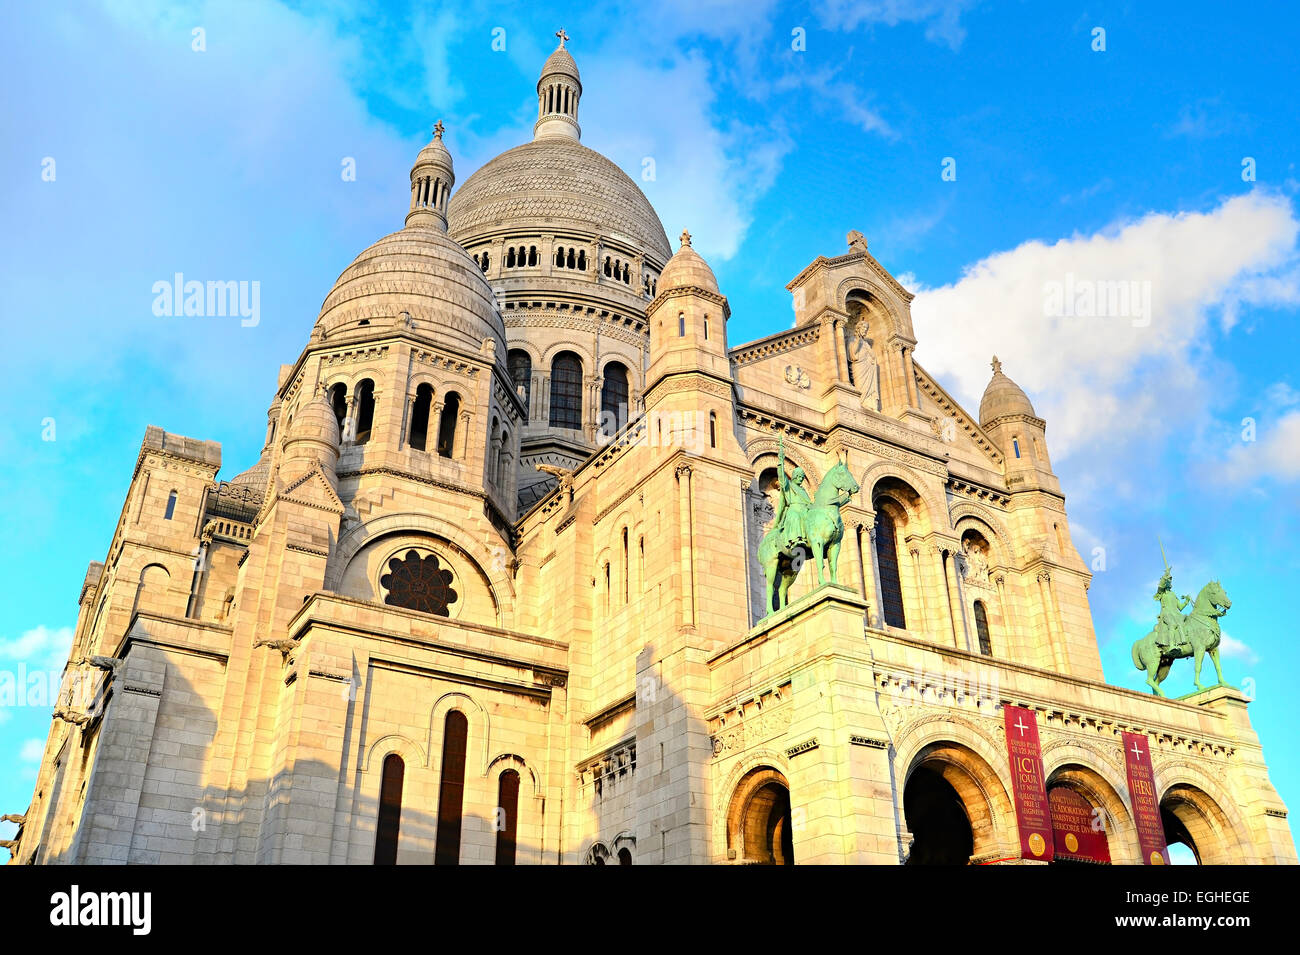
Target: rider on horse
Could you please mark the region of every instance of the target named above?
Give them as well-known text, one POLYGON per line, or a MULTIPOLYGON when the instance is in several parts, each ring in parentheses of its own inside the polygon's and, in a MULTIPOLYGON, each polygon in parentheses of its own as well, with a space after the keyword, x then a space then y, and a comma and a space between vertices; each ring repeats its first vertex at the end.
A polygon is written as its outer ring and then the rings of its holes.
POLYGON ((1188 642, 1184 632, 1184 619, 1182 611, 1191 601, 1190 596, 1184 595, 1180 598, 1172 592, 1172 569, 1167 567, 1152 598, 1160 603, 1160 612, 1155 631, 1156 644, 1162 651, 1188 642))
POLYGON ((797 467, 791 476, 786 476, 783 438, 779 450, 777 473, 780 493, 776 506, 772 529, 780 531, 780 539, 786 546, 782 549, 789 553, 795 545, 806 542, 802 517, 811 506, 812 502, 804 485, 806 475, 802 468, 797 467))

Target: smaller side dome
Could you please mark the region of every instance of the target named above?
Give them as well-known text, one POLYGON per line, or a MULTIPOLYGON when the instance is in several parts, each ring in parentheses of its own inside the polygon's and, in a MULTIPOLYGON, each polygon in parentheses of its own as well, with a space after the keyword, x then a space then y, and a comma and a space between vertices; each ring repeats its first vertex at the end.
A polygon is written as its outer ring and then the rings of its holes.
POLYGON ((721 295, 715 275, 705 261, 691 246, 691 237, 689 231, 682 231, 680 249, 673 255, 663 270, 658 280, 657 286, 660 293, 676 288, 698 288, 721 295))
POLYGON ((289 427, 285 446, 299 440, 313 440, 325 442, 337 448, 340 442, 340 432, 336 415, 323 390, 318 392, 300 408, 289 427))
POLYGON ((995 355, 992 360, 993 376, 981 399, 979 416, 982 427, 990 422, 1003 416, 1022 414, 1037 417, 1031 402, 1023 390, 1013 381, 1002 372, 1002 364, 995 355))
POLYGON ((323 391, 319 391, 299 409, 288 427, 283 447, 282 471, 286 477, 295 477, 308 471, 312 462, 319 461, 326 475, 333 481, 340 447, 340 428, 334 411, 323 391))

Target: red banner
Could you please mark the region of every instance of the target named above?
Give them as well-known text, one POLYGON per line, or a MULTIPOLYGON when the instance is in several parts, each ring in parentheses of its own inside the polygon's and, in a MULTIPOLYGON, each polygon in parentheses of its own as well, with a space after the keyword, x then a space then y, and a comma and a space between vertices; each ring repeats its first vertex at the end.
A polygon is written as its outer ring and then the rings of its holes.
POLYGON ((1123 731, 1122 735, 1129 792, 1143 863, 1153 865, 1169 864, 1166 842, 1148 746, 1148 736, 1123 731))
POLYGON ((1053 856, 1052 826, 1046 792, 1039 737, 1035 714, 1029 709, 1007 705, 1004 709, 1004 723, 1008 750, 1010 757, 1013 794, 1016 810, 1023 858, 1049 862, 1053 856))
POLYGON ((1111 863, 1106 833, 1101 823, 1101 816, 1084 796, 1067 786, 1056 786, 1047 792, 1053 831, 1054 855, 1057 860, 1074 860, 1101 863, 1111 863))

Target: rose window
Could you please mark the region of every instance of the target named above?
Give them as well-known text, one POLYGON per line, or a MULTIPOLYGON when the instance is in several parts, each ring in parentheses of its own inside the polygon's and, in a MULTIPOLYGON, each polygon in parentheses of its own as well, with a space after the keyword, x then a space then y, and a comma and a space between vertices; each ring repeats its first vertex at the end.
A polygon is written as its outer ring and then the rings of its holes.
POLYGON ((437 555, 431 554, 422 557, 416 550, 408 550, 403 558, 394 557, 388 561, 388 572, 381 577, 380 584, 387 591, 384 602, 390 605, 449 617, 448 606, 459 598, 452 586, 454 575, 450 570, 442 568, 437 555))

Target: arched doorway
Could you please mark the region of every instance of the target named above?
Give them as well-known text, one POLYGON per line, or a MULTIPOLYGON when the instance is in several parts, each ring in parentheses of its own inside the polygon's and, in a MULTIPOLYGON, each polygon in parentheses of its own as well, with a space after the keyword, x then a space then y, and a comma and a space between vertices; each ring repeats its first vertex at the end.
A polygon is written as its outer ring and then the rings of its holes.
POLYGON ((1223 808, 1202 789, 1187 783, 1179 783, 1168 788, 1160 801, 1161 817, 1167 843, 1171 848, 1171 861, 1207 865, 1239 864, 1252 862, 1247 847, 1238 837, 1232 822, 1223 808))
POLYGON ((1015 818, 1008 790, 989 762, 972 748, 951 740, 937 740, 922 747, 908 762, 909 767, 903 787, 901 849, 904 865, 962 865, 977 861, 991 861, 1018 855, 1013 833, 999 821, 1015 818))
POLYGON ((937 768, 923 766, 913 773, 904 791, 904 805, 905 821, 914 838, 904 864, 910 865, 967 865, 974 851, 974 834, 962 800, 955 789, 937 768))
POLYGON ((1168 807, 1161 805, 1161 819, 1167 846, 1167 854, 1172 865, 1200 865, 1201 861, 1195 843, 1183 822, 1168 808, 1168 807))
POLYGON ((1135 827, 1125 797, 1121 797, 1115 781, 1118 770, 1114 767, 1104 770, 1073 760, 1058 765, 1047 774, 1047 791, 1053 824, 1054 862, 1132 865, 1141 864, 1135 827))
POLYGON ((760 767, 745 775, 737 785, 728 812, 727 829, 729 858, 744 864, 777 865, 792 865, 794 860, 792 816, 788 783, 780 772, 770 767, 760 767))

